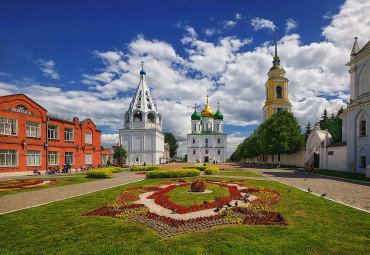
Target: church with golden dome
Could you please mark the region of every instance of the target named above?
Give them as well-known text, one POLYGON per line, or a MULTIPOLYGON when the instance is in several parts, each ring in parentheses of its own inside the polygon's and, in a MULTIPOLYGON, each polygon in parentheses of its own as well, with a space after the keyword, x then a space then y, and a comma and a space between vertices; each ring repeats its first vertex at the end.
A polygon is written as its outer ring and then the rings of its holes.
POLYGON ((222 163, 226 161, 227 153, 227 135, 223 131, 223 115, 220 110, 219 103, 216 114, 211 108, 208 103, 208 94, 207 97, 207 102, 203 111, 199 114, 196 104, 194 112, 191 117, 191 134, 187 134, 187 162, 192 163, 222 163))
POLYGON ((266 92, 266 99, 265 104, 263 108, 263 121, 265 121, 271 117, 275 113, 278 111, 286 111, 291 112, 291 104, 288 99, 288 79, 284 77, 285 73, 286 73, 284 69, 280 64, 280 60, 277 54, 277 34, 275 30, 275 55, 273 59, 273 65, 267 74, 269 78, 268 79, 265 84, 266 92))

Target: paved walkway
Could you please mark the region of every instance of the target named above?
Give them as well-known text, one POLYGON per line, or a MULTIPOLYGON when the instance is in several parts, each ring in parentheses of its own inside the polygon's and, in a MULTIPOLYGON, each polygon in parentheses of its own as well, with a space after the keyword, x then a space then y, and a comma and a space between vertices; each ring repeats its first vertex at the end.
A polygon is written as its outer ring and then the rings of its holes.
POLYGON ((260 168, 245 168, 245 169, 256 173, 280 182, 306 191, 308 191, 309 187, 312 193, 320 196, 326 192, 325 198, 360 209, 367 212, 370 212, 370 183, 364 182, 318 175, 309 175, 309 174, 293 170, 272 169, 260 168))
MULTIPOLYGON (((115 177, 110 179, 99 180, 91 182, 71 185, 57 187, 46 189, 25 192, 8 195, 0 197, 0 214, 7 213, 27 208, 34 207, 49 203, 74 197, 98 191, 115 187, 145 179, 145 176, 141 175, 137 175, 132 172, 123 172, 121 173, 114 173, 115 177)), ((44 175, 43 177, 53 177, 44 175)), ((20 179, 20 176, 15 177, 20 179)))

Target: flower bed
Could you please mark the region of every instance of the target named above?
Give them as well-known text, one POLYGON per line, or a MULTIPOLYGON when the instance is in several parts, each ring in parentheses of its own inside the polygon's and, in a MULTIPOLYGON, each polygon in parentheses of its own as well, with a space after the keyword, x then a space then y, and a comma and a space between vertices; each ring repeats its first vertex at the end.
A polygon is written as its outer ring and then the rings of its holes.
POLYGON ((205 182, 202 180, 197 179, 197 180, 192 183, 191 186, 191 191, 194 192, 203 192, 205 191, 207 186, 205 182))
POLYGON ((206 183, 216 184, 222 187, 227 187, 230 193, 230 197, 215 197, 215 201, 185 207, 169 201, 168 192, 179 187, 191 186, 192 180, 174 179, 166 182, 152 184, 128 189, 122 193, 119 201, 106 205, 84 214, 84 216, 108 216, 127 219, 141 223, 154 229, 164 237, 169 237, 181 234, 221 225, 232 224, 265 225, 288 225, 281 214, 275 211, 273 207, 280 199, 277 191, 266 189, 260 186, 250 184, 242 180, 222 182, 221 181, 205 180, 206 183), (161 215, 155 212, 151 211, 151 208, 139 202, 141 196, 147 199, 154 199, 155 203, 165 208, 169 209, 174 213, 161 215), (244 191, 249 191, 249 197, 252 192, 258 197, 249 203, 243 202, 243 193, 248 194, 244 191), (191 217, 191 213, 214 208, 214 210, 208 210, 204 217, 191 217), (239 206, 237 201, 245 206, 239 206), (144 193, 148 193, 147 197, 144 193))
POLYGON ((46 185, 54 185, 60 182, 65 181, 72 181, 67 179, 63 180, 52 179, 48 180, 34 180, 30 179, 32 180, 19 180, 5 181, 1 181, 0 184, 0 192, 3 191, 20 190, 27 189, 31 189, 46 185))

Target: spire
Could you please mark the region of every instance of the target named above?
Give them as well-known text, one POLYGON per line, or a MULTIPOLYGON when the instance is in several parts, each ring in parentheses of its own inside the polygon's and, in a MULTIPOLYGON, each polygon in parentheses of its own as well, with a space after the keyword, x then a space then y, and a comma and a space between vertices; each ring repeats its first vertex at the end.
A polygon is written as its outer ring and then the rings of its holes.
POLYGON ((218 110, 217 108, 218 112, 220 110, 219 105, 220 107, 220 102, 218 102, 217 104, 218 106, 218 110))
POLYGON ((197 104, 195 102, 194 106, 195 104, 195 112, 197 110, 197 106, 196 108, 197 104))
POLYGON ((275 27, 275 58, 277 58, 277 30, 275 27))
POLYGON ((140 75, 146 75, 146 73, 144 69, 143 70, 144 62, 143 60, 141 63, 142 64, 142 68, 140 72, 140 75))
POLYGON ((207 96, 207 104, 208 106, 208 101, 209 95, 207 94, 206 98, 207 96))
POLYGON ((360 50, 359 47, 357 40, 357 37, 353 38, 355 39, 351 53, 351 59, 355 58, 354 57, 359 51, 360 50))

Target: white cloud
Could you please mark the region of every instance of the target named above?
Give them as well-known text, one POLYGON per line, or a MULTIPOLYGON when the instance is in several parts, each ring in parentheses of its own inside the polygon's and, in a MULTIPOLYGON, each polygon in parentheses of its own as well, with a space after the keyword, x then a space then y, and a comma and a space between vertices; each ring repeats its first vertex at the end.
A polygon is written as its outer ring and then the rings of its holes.
POLYGON ((51 60, 47 61, 43 60, 44 59, 39 59, 39 60, 35 62, 40 65, 39 67, 42 72, 43 72, 43 76, 53 79, 58 80, 60 79, 59 73, 54 70, 55 66, 55 62, 51 60))
POLYGON ((0 76, 6 76, 10 77, 13 75, 5 72, 0 72, 0 76))
POLYGON ((253 26, 255 31, 257 31, 263 29, 267 29, 274 30, 276 27, 272 21, 265 19, 257 17, 254 17, 251 21, 251 25, 253 26))
POLYGON ((102 134, 101 137, 101 145, 105 148, 109 148, 116 145, 118 142, 119 144, 119 135, 117 134, 102 134))
POLYGON ((285 29, 286 33, 290 32, 293 29, 297 27, 297 21, 292 20, 294 19, 289 18, 288 20, 287 18, 285 29))
POLYGON ((211 36, 215 34, 216 33, 216 29, 205 29, 204 33, 208 36, 211 36))
POLYGON ((227 20, 222 22, 224 28, 229 29, 235 27, 237 25, 238 21, 242 19, 242 15, 238 13, 235 14, 235 19, 233 20, 227 20))

